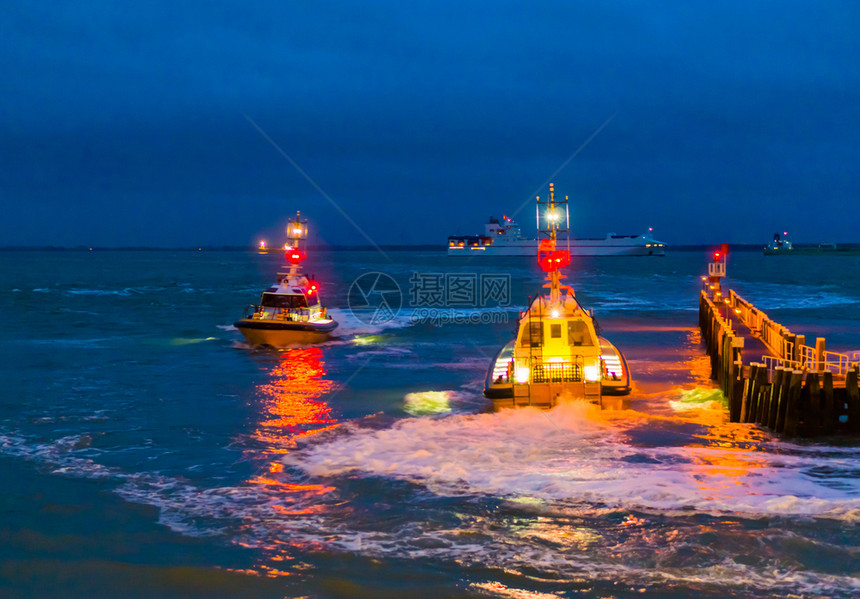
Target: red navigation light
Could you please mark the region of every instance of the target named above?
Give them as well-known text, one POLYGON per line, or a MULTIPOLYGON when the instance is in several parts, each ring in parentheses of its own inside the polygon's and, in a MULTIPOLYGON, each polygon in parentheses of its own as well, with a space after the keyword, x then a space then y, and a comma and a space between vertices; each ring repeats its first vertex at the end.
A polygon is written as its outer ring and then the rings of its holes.
POLYGON ((543 271, 549 273, 554 272, 569 265, 571 260, 570 253, 565 250, 555 250, 554 245, 550 240, 545 239, 540 242, 538 250, 538 261, 540 266, 543 271))
POLYGON ((714 252, 713 257, 714 262, 719 262, 721 258, 721 253, 719 252, 714 252))
POLYGON ((311 281, 308 285, 306 293, 309 295, 312 295, 318 291, 319 287, 317 282, 315 281, 311 281))
POLYGON ((306 258, 305 252, 297 249, 286 251, 286 257, 289 262, 294 265, 298 265, 300 262, 306 258))

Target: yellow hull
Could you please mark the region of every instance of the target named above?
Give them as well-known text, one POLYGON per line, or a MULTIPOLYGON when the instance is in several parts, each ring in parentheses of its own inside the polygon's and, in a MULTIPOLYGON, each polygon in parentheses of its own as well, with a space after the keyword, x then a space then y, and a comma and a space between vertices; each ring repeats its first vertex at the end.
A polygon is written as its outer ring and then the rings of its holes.
POLYGON ((257 346, 268 346, 280 348, 298 345, 321 343, 330 339, 331 331, 334 327, 315 330, 309 329, 305 327, 293 329, 276 329, 254 328, 246 325, 252 325, 255 321, 244 319, 235 323, 235 325, 243 335, 249 344, 257 346))

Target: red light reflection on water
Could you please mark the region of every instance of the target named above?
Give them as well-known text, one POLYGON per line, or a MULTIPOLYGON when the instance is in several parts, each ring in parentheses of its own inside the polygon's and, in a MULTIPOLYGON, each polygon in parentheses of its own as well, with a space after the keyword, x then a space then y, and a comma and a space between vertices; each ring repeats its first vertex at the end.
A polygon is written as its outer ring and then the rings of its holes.
POLYGON ((267 444, 273 453, 286 454, 294 447, 297 439, 335 428, 338 424, 331 414, 331 409, 325 401, 319 401, 320 397, 332 390, 334 383, 322 377, 326 375, 321 348, 290 349, 281 355, 281 362, 273 369, 271 382, 259 386, 258 390, 266 400, 264 417, 254 435, 257 440, 267 444))
POLYGON ((258 393, 261 398, 261 418, 251 437, 265 446, 257 454, 270 459, 264 471, 247 481, 263 488, 269 496, 277 497, 277 503, 271 506, 271 519, 267 521, 267 527, 277 526, 278 520, 283 520, 285 526, 282 540, 272 542, 262 547, 267 555, 253 573, 271 577, 288 576, 293 573, 281 568, 284 562, 292 561, 291 551, 296 545, 290 542, 289 525, 292 518, 320 513, 326 506, 315 501, 335 490, 325 485, 292 482, 279 457, 295 449, 297 440, 336 428, 340 424, 332 415, 331 407, 321 398, 334 389, 334 382, 327 379, 322 349, 314 347, 287 350, 280 355, 280 360, 271 372, 270 380, 258 386, 258 393))

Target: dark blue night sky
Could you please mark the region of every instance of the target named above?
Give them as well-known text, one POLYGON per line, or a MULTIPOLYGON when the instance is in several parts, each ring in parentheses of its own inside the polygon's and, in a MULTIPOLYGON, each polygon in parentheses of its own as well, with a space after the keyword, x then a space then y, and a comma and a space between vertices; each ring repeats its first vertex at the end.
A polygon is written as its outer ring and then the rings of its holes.
MULTIPOLYGON (((640 232, 652 225, 656 237, 670 243, 765 243, 775 231, 788 231, 796 241, 860 241, 860 5, 855 2, 470 2, 464 1, 39 3, 7 0, 0 9, 0 132, 1 245, 195 246, 253 244, 263 234, 278 241, 285 217, 301 209, 326 243, 355 244, 367 241, 252 124, 256 124, 377 243, 443 243, 448 234, 478 232, 489 215, 510 214, 530 198, 597 129, 604 127, 553 179, 561 193, 571 195, 575 233, 582 236, 640 232)), ((534 229, 532 204, 518 216, 529 232, 534 229)))

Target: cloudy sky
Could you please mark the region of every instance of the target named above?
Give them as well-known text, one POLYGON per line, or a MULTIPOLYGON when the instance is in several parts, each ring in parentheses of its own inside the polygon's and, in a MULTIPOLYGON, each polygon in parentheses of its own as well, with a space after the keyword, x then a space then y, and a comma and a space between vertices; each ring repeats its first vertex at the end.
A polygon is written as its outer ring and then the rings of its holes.
MULTIPOLYGON (((860 4, 853 2, 697 2, 579 1, 539 2, 415 0, 204 2, 41 2, 6 0, 0 8, 0 198, 0 245, 184 246, 253 244, 261 235, 278 237, 286 217, 300 209, 329 243, 367 243, 359 228, 376 243, 443 243, 448 234, 478 232, 489 215, 511 214, 554 180, 559 191, 571 197, 574 229, 579 236, 640 232, 650 226, 667 243, 765 243, 775 231, 789 231, 796 241, 860 241, 860 4)), ((526 230, 534 231, 532 204, 518 214, 526 230)))

